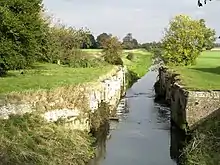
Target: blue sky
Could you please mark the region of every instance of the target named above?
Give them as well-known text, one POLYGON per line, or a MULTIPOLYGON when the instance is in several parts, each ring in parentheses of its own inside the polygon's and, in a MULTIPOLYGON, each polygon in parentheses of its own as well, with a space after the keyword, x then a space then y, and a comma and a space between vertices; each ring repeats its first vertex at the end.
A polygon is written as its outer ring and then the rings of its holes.
POLYGON ((204 18, 209 26, 215 29, 220 36, 220 24, 219 20, 217 16, 220 16, 220 1, 214 0, 206 5, 202 8, 198 8, 197 4, 197 0, 44 0, 44 4, 47 11, 50 15, 52 14, 55 18, 60 19, 62 23, 67 24, 65 25, 76 27, 76 28, 85 27, 89 28, 95 36, 103 32, 111 33, 117 36, 121 39, 128 33, 131 32, 134 38, 136 38, 139 42, 156 41, 160 40, 163 34, 163 30, 168 24, 171 18, 178 14, 186 14, 191 16, 194 18, 204 18))

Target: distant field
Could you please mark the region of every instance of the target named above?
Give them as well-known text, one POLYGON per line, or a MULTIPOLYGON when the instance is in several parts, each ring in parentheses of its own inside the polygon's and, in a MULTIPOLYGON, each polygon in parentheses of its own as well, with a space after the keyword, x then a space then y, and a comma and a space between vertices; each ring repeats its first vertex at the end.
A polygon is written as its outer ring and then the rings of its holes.
POLYGON ((173 68, 178 72, 176 73, 180 73, 181 83, 188 88, 194 90, 220 90, 220 51, 206 51, 202 53, 202 55, 197 59, 197 63, 195 66, 185 67, 177 67, 173 68))

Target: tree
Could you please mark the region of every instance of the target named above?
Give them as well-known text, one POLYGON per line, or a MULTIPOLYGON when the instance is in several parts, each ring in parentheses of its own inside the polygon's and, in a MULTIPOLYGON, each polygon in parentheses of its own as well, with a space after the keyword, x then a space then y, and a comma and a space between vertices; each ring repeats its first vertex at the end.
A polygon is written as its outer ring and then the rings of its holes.
POLYGON ((131 42, 133 38, 132 35, 132 33, 128 33, 123 39, 123 42, 131 42))
POLYGON ((97 44, 95 38, 92 34, 88 34, 87 38, 88 36, 88 41, 83 42, 82 47, 80 48, 87 49, 85 48, 93 49, 97 49, 97 44))
POLYGON ((7 70, 12 69, 18 69, 25 68, 31 65, 40 55, 42 53, 44 40, 46 36, 45 29, 45 24, 43 19, 41 15, 42 7, 42 0, 34 0, 30 1, 24 0, 9 0, 11 1, 2 0, 0 3, 0 72, 3 73, 7 70))
POLYGON ((212 44, 215 37, 214 36, 214 30, 210 29, 205 26, 205 22, 200 20, 194 20, 188 16, 183 15, 179 15, 170 21, 169 28, 165 29, 165 35, 163 39, 162 38, 162 43, 163 53, 161 53, 161 58, 164 63, 168 65, 191 65, 195 63, 197 58, 203 50, 207 48, 207 45, 211 45, 212 44))
POLYGON ((132 39, 132 41, 133 49, 137 49, 139 46, 139 44, 137 40, 136 39, 132 39))
POLYGON ((103 46, 105 43, 107 39, 111 38, 111 34, 103 33, 99 35, 98 35, 96 40, 97 44, 98 49, 99 48, 103 48, 103 46))
POLYGON ((105 42, 103 46, 103 50, 104 60, 109 63, 115 65, 123 65, 123 62, 121 58, 122 51, 123 49, 122 50, 122 45, 120 41, 119 41, 117 37, 112 37, 108 38, 105 42))
POLYGON ((89 34, 90 46, 91 49, 96 49, 97 48, 97 44, 95 38, 92 34, 89 34))
POLYGON ((201 19, 199 20, 201 25, 203 29, 205 39, 203 40, 205 41, 203 47, 205 48, 203 49, 210 50, 213 48, 214 48, 214 43, 216 40, 215 34, 216 36, 215 30, 211 29, 206 27, 205 20, 203 19, 201 19))
POLYGON ((138 41, 132 37, 132 33, 128 33, 123 39, 123 43, 121 44, 123 44, 123 48, 126 49, 133 49, 138 48, 138 41))

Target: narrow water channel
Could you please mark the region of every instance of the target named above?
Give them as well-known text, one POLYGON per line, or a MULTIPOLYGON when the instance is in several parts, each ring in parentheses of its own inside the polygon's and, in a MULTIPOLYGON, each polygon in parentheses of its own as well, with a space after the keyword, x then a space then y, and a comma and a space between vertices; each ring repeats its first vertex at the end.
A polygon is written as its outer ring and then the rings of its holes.
POLYGON ((114 126, 114 130, 111 130, 111 136, 102 149, 102 154, 91 164, 96 165, 177 165, 171 158, 170 153, 170 113, 169 109, 158 104, 154 102, 154 95, 153 86, 156 80, 157 72, 150 71, 141 79, 136 83, 128 90, 124 99, 126 101, 128 110, 129 112, 123 115, 118 123, 110 123, 114 126))

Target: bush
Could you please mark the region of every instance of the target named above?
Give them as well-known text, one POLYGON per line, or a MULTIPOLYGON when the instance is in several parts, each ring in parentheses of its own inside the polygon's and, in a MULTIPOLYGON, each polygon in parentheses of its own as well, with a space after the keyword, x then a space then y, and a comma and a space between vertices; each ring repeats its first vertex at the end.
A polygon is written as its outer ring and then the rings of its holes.
POLYGON ((63 64, 68 65, 70 67, 78 68, 82 67, 83 68, 96 67, 104 64, 102 63, 105 62, 100 59, 98 59, 90 57, 89 56, 88 54, 79 49, 75 50, 73 50, 73 51, 68 58, 63 61, 63 64))
POLYGON ((103 50, 104 60, 109 63, 115 65, 123 65, 123 62, 121 58, 122 51, 122 47, 120 42, 119 41, 116 37, 112 37, 108 39, 107 39, 103 46, 103 50))
POLYGON ((130 52, 129 52, 126 58, 127 58, 127 59, 132 61, 134 58, 134 54, 130 52))
POLYGON ((82 29, 77 30, 72 28, 67 28, 64 26, 59 26, 56 26, 49 29, 47 43, 45 50, 46 50, 44 54, 41 59, 46 62, 53 63, 57 63, 59 60, 61 64, 70 66, 71 67, 86 67, 90 66, 89 63, 90 61, 86 53, 81 51, 80 49, 81 45, 86 43, 89 44, 89 40, 88 35, 89 32, 82 29))
POLYGON ((19 115, 12 116, 7 120, 0 120, 1 127, 0 128, 0 160, 1 160, 0 164, 15 165, 30 165, 28 164, 37 165, 77 165, 83 165, 87 163, 89 159, 93 156, 94 151, 92 147, 91 147, 94 141, 88 134, 87 132, 78 131, 69 129, 64 127, 62 123, 48 123, 38 114, 26 114, 23 116, 17 116, 19 115))
POLYGON ((113 57, 109 56, 105 56, 104 59, 107 63, 114 65, 123 65, 123 61, 120 57, 116 56, 113 57))
POLYGON ((18 69, 25 68, 31 65, 37 58, 42 51, 42 42, 46 36, 44 32, 45 28, 45 24, 40 14, 42 7, 42 0, 34 0, 30 1, 24 0, 12 0, 8 1, 4 0, 0 2, 0 58, 0 62, 1 70, 18 69))

